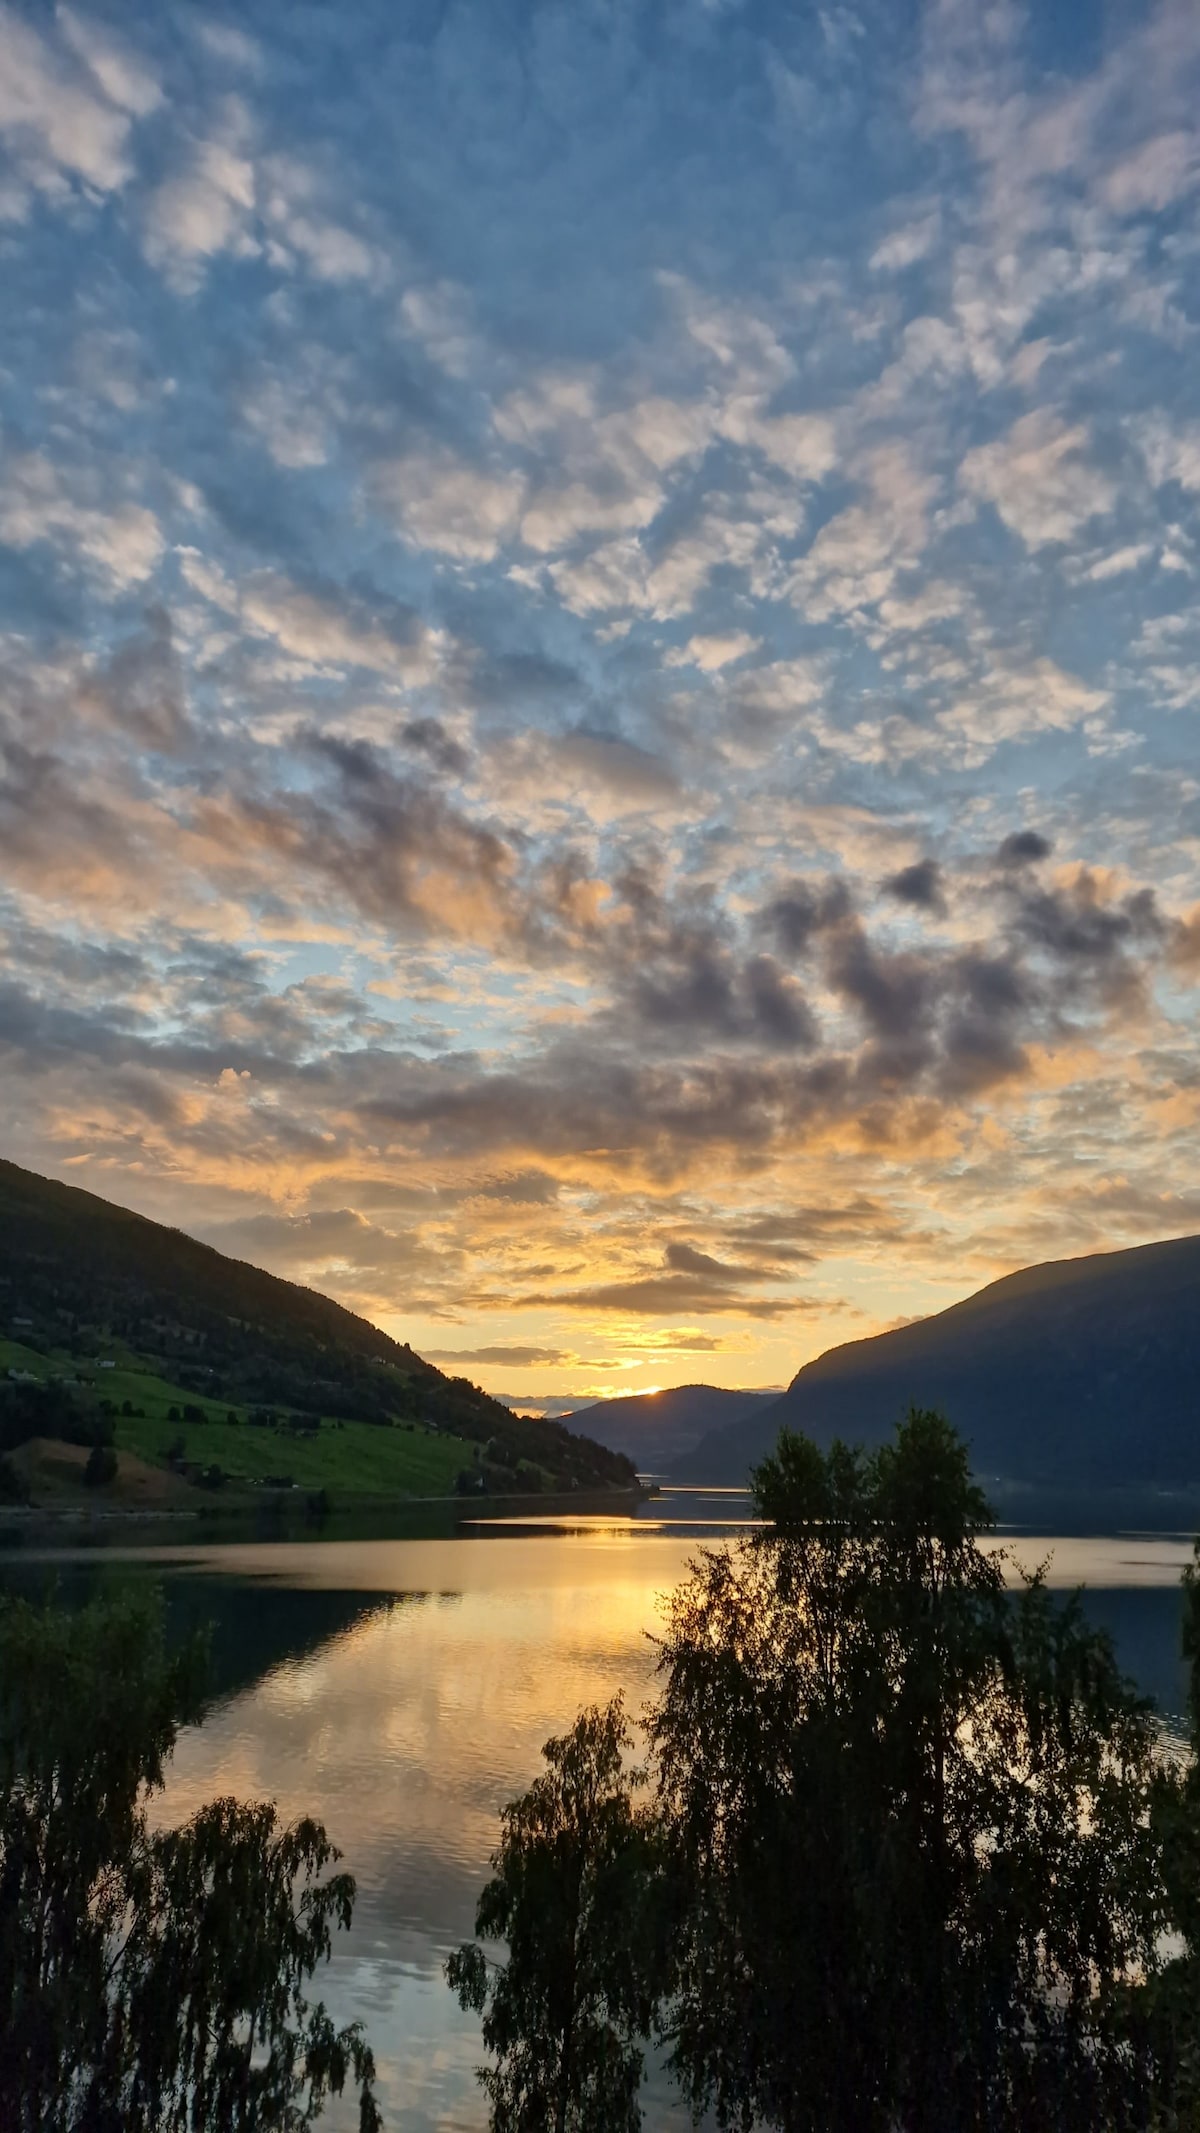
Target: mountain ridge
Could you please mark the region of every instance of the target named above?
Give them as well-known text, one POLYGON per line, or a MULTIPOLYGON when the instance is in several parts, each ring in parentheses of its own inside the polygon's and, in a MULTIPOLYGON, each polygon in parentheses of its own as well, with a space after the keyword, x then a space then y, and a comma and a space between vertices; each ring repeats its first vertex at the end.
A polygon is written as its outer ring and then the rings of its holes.
POLYGON ((665 1472, 712 1429, 721 1426, 735 1426, 753 1413, 759 1405, 779 1397, 777 1391, 716 1387, 702 1382, 602 1400, 566 1412, 557 1419, 573 1429, 589 1424, 588 1432, 610 1448, 634 1459, 641 1471, 665 1472))
POLYGON ((1200 1237, 1191 1236, 1020 1268, 930 1317, 831 1348, 802 1368, 778 1400, 743 1424, 712 1432, 674 1467, 673 1478, 698 1482, 741 1481, 784 1426, 803 1430, 825 1445, 835 1436, 872 1445, 884 1440, 909 1402, 942 1408, 968 1441, 976 1470, 987 1480, 1022 1487, 1116 1488, 1134 1485, 1163 1489, 1200 1487, 1200 1237))

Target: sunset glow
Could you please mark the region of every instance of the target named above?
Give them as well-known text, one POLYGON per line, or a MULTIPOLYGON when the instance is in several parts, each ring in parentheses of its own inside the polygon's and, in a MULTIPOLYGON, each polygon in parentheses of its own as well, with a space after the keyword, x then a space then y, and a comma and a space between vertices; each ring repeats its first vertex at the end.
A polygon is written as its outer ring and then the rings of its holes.
POLYGON ((342 1299, 446 1369, 531 1406, 684 1384, 780 1386, 820 1349, 941 1307, 1020 1264, 1199 1230, 1200 975, 1200 366, 1200 10, 1182 0, 1098 10, 882 0, 810 11, 732 0, 308 11, 252 0, 234 10, 0 9, 0 337, 0 1151, 342 1299))

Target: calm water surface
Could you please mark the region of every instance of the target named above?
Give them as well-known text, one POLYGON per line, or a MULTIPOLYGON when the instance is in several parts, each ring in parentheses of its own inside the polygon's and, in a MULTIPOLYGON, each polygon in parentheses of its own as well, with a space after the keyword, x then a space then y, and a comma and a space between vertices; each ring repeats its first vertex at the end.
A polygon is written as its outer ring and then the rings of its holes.
MULTIPOLYGON (((173 1621, 214 1620, 216 1671, 225 1691, 203 1724, 180 1738, 163 1812, 176 1820, 220 1792, 277 1799, 285 1816, 316 1813, 343 1850, 360 1888, 351 1936, 342 1936, 321 1990, 338 2018, 362 2018, 376 2050, 387 2126, 408 2133, 482 2133, 487 2113, 472 2074, 481 2052, 475 2018, 462 2015, 440 1977, 445 1953, 471 1933, 475 1900, 487 1872, 500 1806, 530 1782, 545 1738, 568 1727, 580 1705, 624 1689, 635 1711, 651 1685, 659 1598, 679 1582, 698 1544, 743 1522, 743 1499, 671 1490, 633 1521, 482 1521, 453 1539, 241 1544, 122 1552, 120 1558, 56 1558, 65 1585, 153 1574, 163 1581, 173 1621)), ((1052 1554, 1052 1583, 1088 1585, 1088 1610, 1113 1633, 1125 1666, 1170 1716, 1183 1706, 1178 1650, 1178 1579, 1191 1545, 1167 1539, 1050 1540, 1025 1536, 1008 1544, 1030 1565, 1052 1554)), ((674 2133, 689 2121, 658 2080, 648 2094, 648 2133, 674 2133)), ((45 1556, 7 1573, 24 1583, 47 1576, 45 1556)), ((330 2128, 350 2127, 353 2114, 331 2110, 330 2128)))

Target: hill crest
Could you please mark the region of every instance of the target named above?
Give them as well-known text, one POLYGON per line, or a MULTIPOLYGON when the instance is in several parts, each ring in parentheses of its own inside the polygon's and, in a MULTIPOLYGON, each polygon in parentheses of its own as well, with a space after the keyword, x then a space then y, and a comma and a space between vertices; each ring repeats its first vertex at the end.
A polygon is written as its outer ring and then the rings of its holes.
POLYGON ((0 1160, 0 1330, 28 1347, 70 1346, 75 1353, 97 1352, 108 1342, 171 1367, 165 1374, 202 1398, 369 1422, 416 1421, 486 1447, 497 1472, 538 1468, 564 1487, 630 1486, 635 1476, 627 1460, 554 1422, 518 1416, 465 1379, 449 1379, 414 1351, 329 1297, 251 1265, 99 1196, 0 1160))

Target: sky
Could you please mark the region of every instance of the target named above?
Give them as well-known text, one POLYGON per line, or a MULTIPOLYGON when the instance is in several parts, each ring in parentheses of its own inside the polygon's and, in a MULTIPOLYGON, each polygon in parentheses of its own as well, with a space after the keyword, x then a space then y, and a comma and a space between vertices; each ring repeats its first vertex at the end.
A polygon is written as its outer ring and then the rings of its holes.
POLYGON ((1195 5, 737 0, 246 0, 196 5, 0 8, 0 1152, 341 1298, 443 1366, 531 1406, 679 1384, 780 1385, 822 1348, 941 1307, 1020 1264, 1200 1231, 1200 745, 1200 11, 1195 5))

